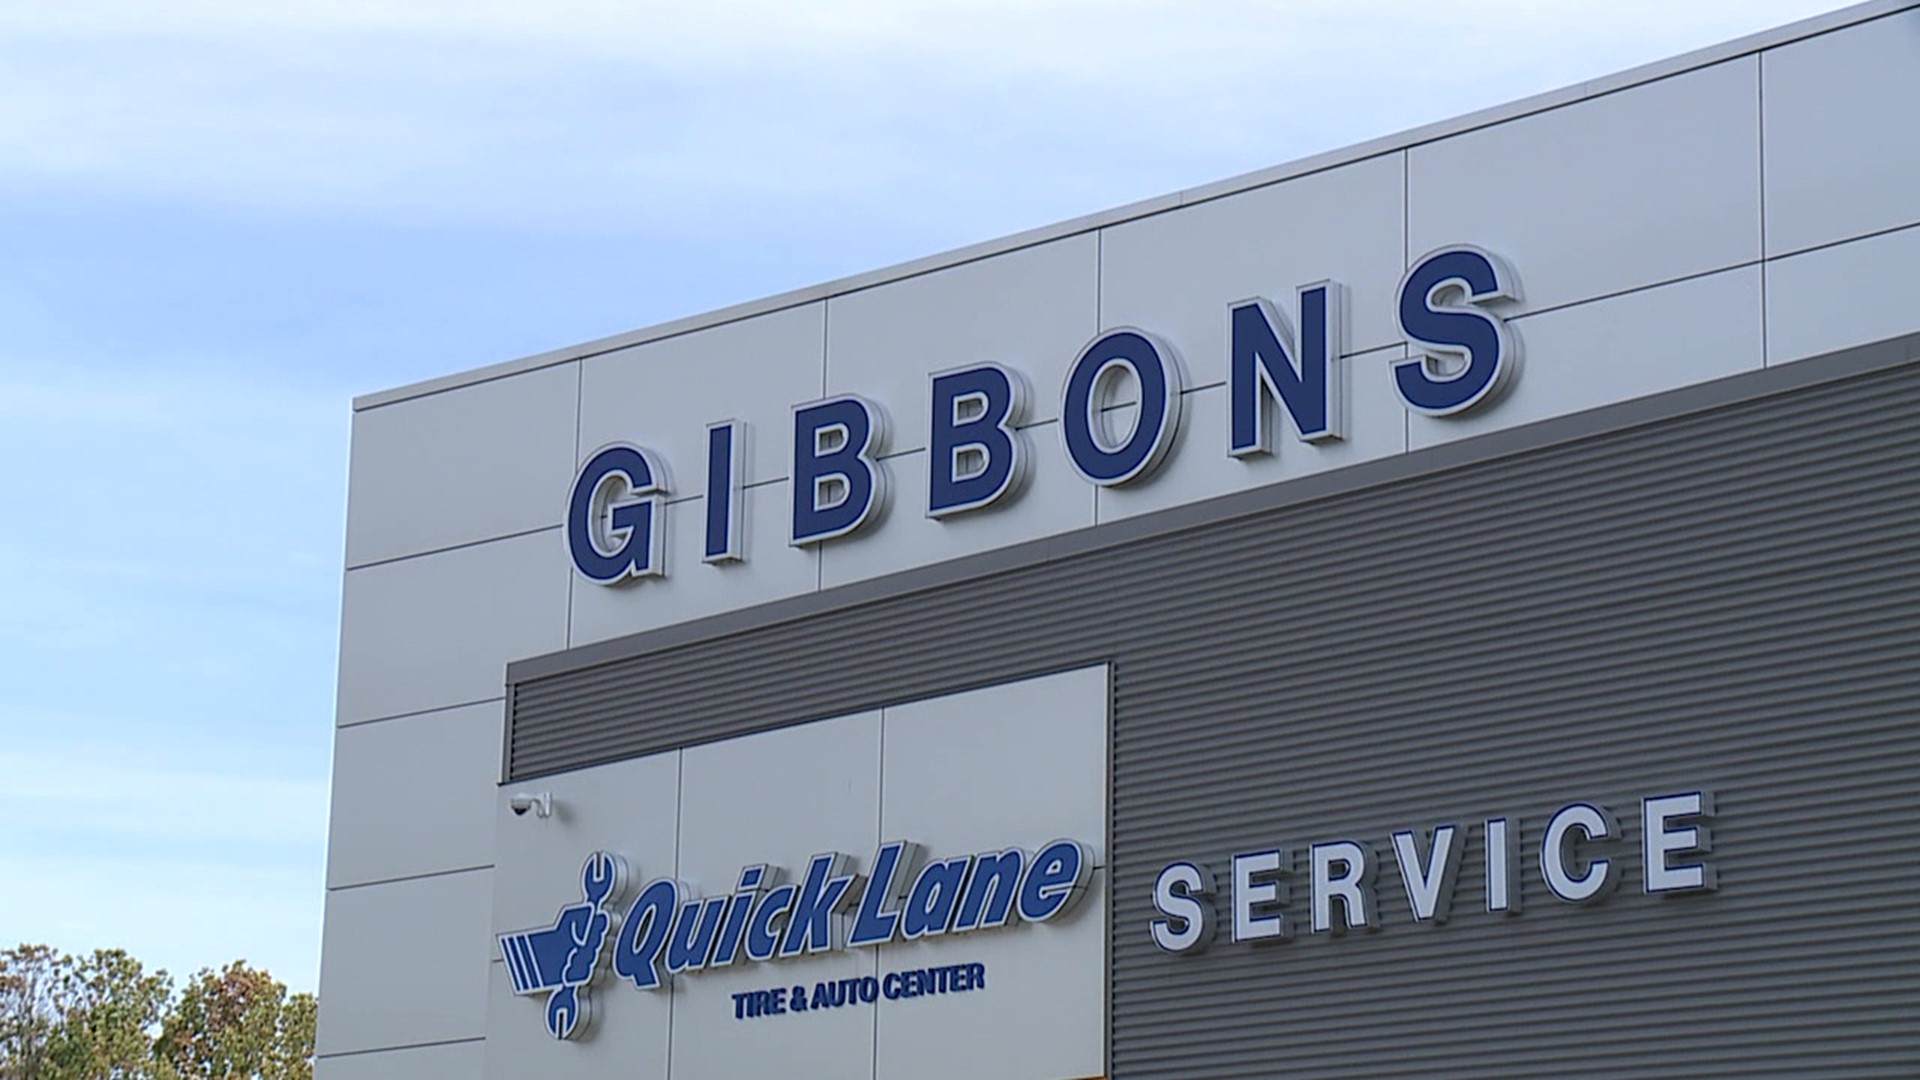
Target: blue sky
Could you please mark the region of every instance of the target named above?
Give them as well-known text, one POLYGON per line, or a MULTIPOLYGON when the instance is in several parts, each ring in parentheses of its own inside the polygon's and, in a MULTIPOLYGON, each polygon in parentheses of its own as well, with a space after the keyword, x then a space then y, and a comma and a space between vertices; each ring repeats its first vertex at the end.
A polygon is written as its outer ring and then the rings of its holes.
POLYGON ((1468 7, 1382 0, 775 3, 767 0, 654 3, 625 0, 277 0, 33 0, 0 8, 0 482, 10 494, 0 546, 0 814, 0 942, 42 940, 71 951, 118 945, 178 973, 244 956, 303 989, 317 980, 349 412, 351 396, 619 332, 1249 171, 1628 67, 1833 8, 1821 0, 1488 0, 1468 7))

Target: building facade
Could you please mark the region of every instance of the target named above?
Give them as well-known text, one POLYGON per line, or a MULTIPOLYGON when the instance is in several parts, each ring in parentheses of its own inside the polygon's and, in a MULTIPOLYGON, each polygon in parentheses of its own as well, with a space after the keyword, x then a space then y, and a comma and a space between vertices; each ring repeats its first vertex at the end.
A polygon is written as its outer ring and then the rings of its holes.
POLYGON ((1920 3, 1874 2, 1700 53, 1300 163, 798 293, 370 397, 355 406, 317 1073, 325 1080, 477 1076, 1070 1080, 1247 1076, 1914 1076, 1920 1069, 1920 947, 1909 836, 1920 799, 1920 271, 1920 3))

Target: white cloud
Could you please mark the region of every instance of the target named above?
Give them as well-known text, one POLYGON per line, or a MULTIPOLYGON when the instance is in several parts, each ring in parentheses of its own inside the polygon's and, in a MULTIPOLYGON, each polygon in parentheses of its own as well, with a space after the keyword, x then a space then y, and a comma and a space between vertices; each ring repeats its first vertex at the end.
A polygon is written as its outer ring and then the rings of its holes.
MULTIPOLYGON (((305 392, 270 382, 160 369, 142 373, 36 366, 21 358, 0 376, 0 483, 20 512, 0 532, 0 684, 0 727, 11 734, 0 759, 0 803, 50 782, 77 795, 13 818, 73 827, 82 819, 104 830, 120 819, 128 830, 179 823, 161 812, 160 777, 192 770, 181 761, 207 763, 212 774, 182 780, 189 785, 241 784, 258 767, 237 756, 277 741, 307 756, 300 784, 324 777, 337 611, 340 519, 346 448, 346 395, 305 392), (119 790, 146 802, 124 818, 107 796, 119 790)), ((252 791, 264 805, 306 801, 304 825, 292 828, 296 815, 265 812, 248 824, 294 837, 319 834, 325 791, 305 785, 292 792, 252 791)))
POLYGON ((944 200, 982 189, 1066 182, 1079 188, 1068 213, 1302 155, 1747 32, 1828 7, 1820 0, 1764 0, 1676 5, 1645 0, 1557 4, 1488 0, 1463 19, 1456 7, 1395 0, 1194 3, 1082 0, 794 5, 766 0, 640 4, 610 0, 527 3, 188 0, 168 5, 106 0, 89 4, 14 6, 0 19, 0 179, 150 187, 169 194, 265 206, 520 222, 533 227, 670 229, 690 211, 735 205, 794 208, 944 200))
POLYGON ((549 0, 535 5, 518 0, 291 0, 266 5, 247 0, 181 0, 158 6, 143 0, 83 0, 75 3, 14 8, 0 14, 0 29, 44 39, 113 37, 224 37, 250 41, 278 35, 365 35, 493 41, 636 58, 687 71, 756 67, 773 55, 868 57, 883 51, 970 58, 983 67, 1067 69, 1113 76, 1109 60, 1181 60, 1182 51, 1204 46, 1226 47, 1225 58, 1269 45, 1293 43, 1299 56, 1342 45, 1350 49, 1401 48, 1410 40, 1430 43, 1546 39, 1670 41, 1754 29, 1837 6, 1831 3, 1762 0, 1676 5, 1648 0, 1540 4, 1531 0, 1481 0, 1471 10, 1399 0, 1295 0, 1281 7, 1261 0, 1048 0, 841 0, 802 6, 779 0, 549 0))

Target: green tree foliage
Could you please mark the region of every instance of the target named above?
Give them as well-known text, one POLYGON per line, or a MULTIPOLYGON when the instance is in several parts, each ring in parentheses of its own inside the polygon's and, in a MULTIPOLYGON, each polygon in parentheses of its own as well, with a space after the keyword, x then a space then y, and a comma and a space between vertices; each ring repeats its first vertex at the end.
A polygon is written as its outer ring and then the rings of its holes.
POLYGON ((0 1080, 311 1080, 315 1002, 313 994, 292 994, 269 974, 236 961, 220 971, 201 970, 177 993, 166 971, 147 972, 137 959, 120 950, 103 950, 84 957, 68 957, 44 946, 24 945, 0 953, 0 1080))
POLYGON ((138 960, 121 950, 100 950, 85 958, 69 958, 62 975, 58 1014, 48 1044, 46 1075, 52 1080, 117 1080, 153 1076, 151 1031, 163 1020, 171 995, 171 981, 165 970, 147 974, 138 960))
POLYGON ((38 1080, 48 1074, 48 1046, 64 1006, 59 995, 69 961, 45 946, 24 945, 0 954, 0 1080, 38 1080))
POLYGON ((250 969, 237 960, 218 973, 205 969, 188 983, 161 1027, 154 1051, 179 1077, 195 1080, 224 1080, 259 1077, 265 1080, 303 1080, 311 1076, 314 998, 306 994, 288 995, 287 988, 264 971, 250 969))

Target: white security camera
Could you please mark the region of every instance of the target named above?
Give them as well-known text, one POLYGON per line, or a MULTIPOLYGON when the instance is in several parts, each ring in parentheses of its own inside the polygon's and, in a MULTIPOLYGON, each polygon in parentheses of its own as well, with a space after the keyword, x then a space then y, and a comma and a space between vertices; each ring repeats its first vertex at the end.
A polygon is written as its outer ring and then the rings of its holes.
POLYGON ((523 792, 510 796, 509 807, 516 816, 525 816, 531 811, 537 818, 549 818, 552 813, 552 797, 550 792, 531 793, 523 792))

